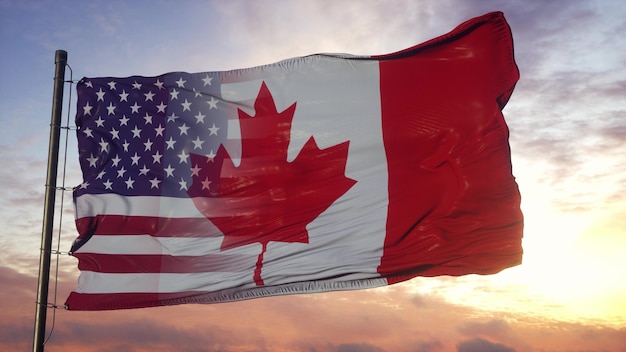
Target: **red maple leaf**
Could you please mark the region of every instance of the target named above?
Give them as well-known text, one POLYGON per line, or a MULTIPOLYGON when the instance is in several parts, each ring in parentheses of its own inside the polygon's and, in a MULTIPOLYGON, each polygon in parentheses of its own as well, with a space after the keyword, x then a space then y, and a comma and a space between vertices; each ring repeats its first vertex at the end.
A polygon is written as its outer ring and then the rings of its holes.
POLYGON ((306 226, 320 215, 337 199, 352 187, 357 181, 344 177, 349 141, 324 149, 319 149, 313 137, 309 138, 293 162, 287 162, 287 154, 290 141, 291 124, 296 107, 296 102, 279 114, 269 89, 263 82, 254 105, 256 113, 254 117, 238 109, 241 130, 242 152, 240 167, 236 167, 226 149, 221 145, 214 158, 191 154, 192 165, 204 165, 193 181, 188 193, 199 211, 215 224, 224 234, 221 251, 255 243, 262 243, 262 251, 259 255, 254 275, 255 283, 260 286, 264 285, 261 275, 264 254, 270 241, 308 243, 309 238, 306 226))

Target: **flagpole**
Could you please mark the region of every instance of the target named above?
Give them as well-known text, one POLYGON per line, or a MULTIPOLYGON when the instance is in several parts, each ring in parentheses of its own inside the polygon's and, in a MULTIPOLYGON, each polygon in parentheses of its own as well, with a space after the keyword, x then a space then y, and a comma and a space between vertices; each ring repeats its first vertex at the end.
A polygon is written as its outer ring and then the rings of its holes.
POLYGON ((34 331, 33 344, 33 352, 43 352, 45 339, 46 327, 46 315, 48 307, 48 297, 50 266, 52 244, 54 215, 58 161, 59 149, 61 116, 62 110, 65 73, 65 69, 67 62, 67 52, 63 50, 57 50, 55 53, 55 71, 49 146, 43 220, 40 254, 39 272, 34 331))

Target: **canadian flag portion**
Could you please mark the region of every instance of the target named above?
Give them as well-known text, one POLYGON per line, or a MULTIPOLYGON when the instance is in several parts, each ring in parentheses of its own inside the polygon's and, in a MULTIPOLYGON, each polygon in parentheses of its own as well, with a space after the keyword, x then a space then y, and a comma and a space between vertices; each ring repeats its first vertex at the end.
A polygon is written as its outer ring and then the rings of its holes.
POLYGON ((72 249, 81 270, 78 286, 65 303, 72 310, 118 309, 189 303, 214 303, 283 294, 369 288, 406 280, 416 276, 490 274, 521 263, 522 218, 519 193, 511 171, 508 131, 501 112, 519 77, 514 60, 510 30, 501 13, 492 13, 467 21, 448 34, 397 53, 370 57, 322 54, 290 59, 269 65, 240 70, 191 74, 176 72, 156 77, 84 78, 78 86, 79 153, 84 182, 75 190, 76 220, 79 235, 72 249))

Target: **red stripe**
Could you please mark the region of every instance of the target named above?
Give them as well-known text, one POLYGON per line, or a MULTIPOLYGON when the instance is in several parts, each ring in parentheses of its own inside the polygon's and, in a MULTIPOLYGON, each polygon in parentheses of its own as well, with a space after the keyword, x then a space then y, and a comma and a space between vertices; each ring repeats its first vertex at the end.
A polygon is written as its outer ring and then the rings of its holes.
POLYGON ((512 43, 509 29, 501 14, 493 13, 473 20, 460 26, 450 34, 414 48, 380 58, 380 75, 383 134, 389 170, 389 202, 386 240, 379 272, 393 283, 417 276, 480 274, 494 273, 521 262, 522 218, 519 193, 511 171, 508 131, 500 111, 508 99, 519 76, 513 58, 512 43))
POLYGON ((71 292, 65 303, 69 310, 89 310, 94 311, 101 310, 124 309, 151 307, 184 303, 188 302, 170 303, 179 301, 183 298, 190 303, 195 296, 204 294, 201 292, 153 293, 127 293, 105 294, 91 294, 71 292))
POLYGON ((257 256, 252 256, 220 254, 210 254, 199 256, 146 255, 118 255, 87 253, 75 253, 72 255, 79 260, 79 270, 107 273, 190 273, 213 272, 241 272, 246 271, 253 272, 257 256))
POLYGON ((212 223, 205 218, 168 218, 141 216, 105 215, 100 215, 93 217, 87 217, 76 220, 76 225, 81 238, 90 235, 138 235, 145 234, 160 237, 213 237, 222 235, 212 223))

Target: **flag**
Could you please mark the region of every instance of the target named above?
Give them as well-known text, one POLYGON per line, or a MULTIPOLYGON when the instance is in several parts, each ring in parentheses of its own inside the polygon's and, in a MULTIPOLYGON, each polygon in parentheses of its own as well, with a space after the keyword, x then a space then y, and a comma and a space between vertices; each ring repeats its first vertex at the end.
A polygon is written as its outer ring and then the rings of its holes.
POLYGON ((71 250, 80 271, 78 285, 65 302, 69 310, 107 310, 193 303, 216 303, 276 295, 358 289, 389 285, 418 276, 492 274, 521 263, 522 217, 519 190, 512 174, 507 128, 502 113, 518 79, 510 29, 502 13, 494 12, 469 20, 447 34, 399 52, 374 56, 323 54, 294 58, 263 66, 229 71, 195 73, 173 72, 154 77, 83 78, 77 86, 77 138, 83 182, 73 190, 78 234, 71 250))

